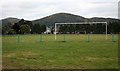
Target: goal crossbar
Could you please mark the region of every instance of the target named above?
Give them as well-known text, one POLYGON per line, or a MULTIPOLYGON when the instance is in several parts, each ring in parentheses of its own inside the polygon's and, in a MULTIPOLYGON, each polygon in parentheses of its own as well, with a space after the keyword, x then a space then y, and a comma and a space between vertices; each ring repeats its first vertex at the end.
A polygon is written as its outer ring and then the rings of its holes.
POLYGON ((56 35, 57 33, 56 28, 57 30, 56 26, 59 24, 96 24, 100 23, 103 24, 101 23, 106 24, 106 41, 107 39, 107 22, 80 22, 78 23, 55 23, 55 41, 57 39, 56 35))

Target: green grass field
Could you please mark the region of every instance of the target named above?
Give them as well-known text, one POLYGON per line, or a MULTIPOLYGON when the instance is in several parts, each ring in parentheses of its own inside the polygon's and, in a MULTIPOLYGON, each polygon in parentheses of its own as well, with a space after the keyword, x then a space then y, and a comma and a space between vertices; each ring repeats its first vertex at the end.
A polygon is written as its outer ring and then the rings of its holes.
POLYGON ((105 35, 91 35, 90 38, 90 42, 86 42, 88 41, 87 39, 88 35, 65 35, 65 41, 67 42, 64 42, 64 35, 57 35, 57 40, 54 39, 54 35, 42 35, 42 41, 40 44, 40 35, 20 35, 20 44, 18 44, 18 36, 16 35, 12 36, 2 36, 2 49, 3 65, 3 69, 39 69, 37 68, 44 69, 84 69, 118 69, 118 37, 119 36, 115 35, 115 39, 113 39, 117 42, 112 42, 112 36, 110 35, 108 35, 108 40, 105 39, 105 35))

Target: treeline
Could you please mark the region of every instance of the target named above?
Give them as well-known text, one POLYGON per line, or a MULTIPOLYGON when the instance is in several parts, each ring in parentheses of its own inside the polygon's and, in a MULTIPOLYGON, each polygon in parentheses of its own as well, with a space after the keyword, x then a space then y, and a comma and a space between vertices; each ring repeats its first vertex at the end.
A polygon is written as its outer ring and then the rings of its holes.
MULTIPOLYGON (((16 23, 12 24, 14 23, 9 23, 6 25, 2 26, 2 34, 40 34, 45 32, 46 30, 46 25, 41 25, 39 24, 40 23, 34 24, 30 21, 26 21, 23 19, 22 19, 16 23)), ((69 34, 77 34, 75 33, 82 34, 88 33, 99 34, 105 34, 106 32, 106 25, 101 23, 102 24, 78 24, 74 25, 76 24, 72 25, 74 24, 66 25, 57 25, 57 29, 58 33, 64 34, 68 33, 69 34)), ((108 28, 107 30, 110 35, 110 33, 114 33, 116 34, 120 32, 120 22, 112 22, 107 24, 109 25, 107 26, 108 28)), ((51 29, 51 34, 55 33, 54 32, 54 24, 51 29)))
MULTIPOLYGON (((100 34, 105 34, 106 32, 106 24, 99 23, 101 24, 78 24, 74 25, 76 24, 72 25, 74 24, 67 25, 69 24, 65 25, 67 24, 63 25, 59 25, 59 32, 62 34, 67 34, 65 33, 73 34, 78 33, 83 34, 87 33, 100 34)), ((120 23, 119 22, 115 22, 113 23, 109 23, 107 27, 107 30, 109 34, 112 33, 116 33, 116 34, 120 32, 120 23)))
POLYGON ((33 25, 31 21, 26 21, 23 19, 22 19, 18 22, 13 24, 11 23, 6 24, 8 25, 2 26, 2 34, 40 34, 44 32, 45 30, 46 32, 46 26, 45 25, 35 24, 33 25))

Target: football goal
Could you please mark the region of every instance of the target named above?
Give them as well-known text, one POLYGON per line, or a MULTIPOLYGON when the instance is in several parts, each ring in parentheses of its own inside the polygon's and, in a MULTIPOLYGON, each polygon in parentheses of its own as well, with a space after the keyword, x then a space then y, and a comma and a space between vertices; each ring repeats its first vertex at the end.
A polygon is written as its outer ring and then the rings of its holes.
POLYGON ((57 28, 58 30, 57 25, 67 25, 74 24, 72 25, 83 24, 105 24, 106 26, 106 30, 105 31, 106 37, 105 37, 107 41, 107 22, 82 22, 78 23, 55 23, 55 33, 54 31, 55 37, 55 41, 57 38, 57 28))

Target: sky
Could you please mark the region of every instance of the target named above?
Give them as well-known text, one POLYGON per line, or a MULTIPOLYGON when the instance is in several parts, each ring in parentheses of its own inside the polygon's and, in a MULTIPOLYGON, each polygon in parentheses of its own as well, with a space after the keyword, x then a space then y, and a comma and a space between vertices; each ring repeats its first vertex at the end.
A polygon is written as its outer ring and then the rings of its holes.
POLYGON ((118 18, 118 1, 120 0, 0 0, 0 19, 6 18, 9 17, 13 17, 21 19, 24 18, 26 20, 33 20, 41 18, 57 13, 69 13, 81 16, 88 18, 94 17, 98 17, 113 18, 118 18))

